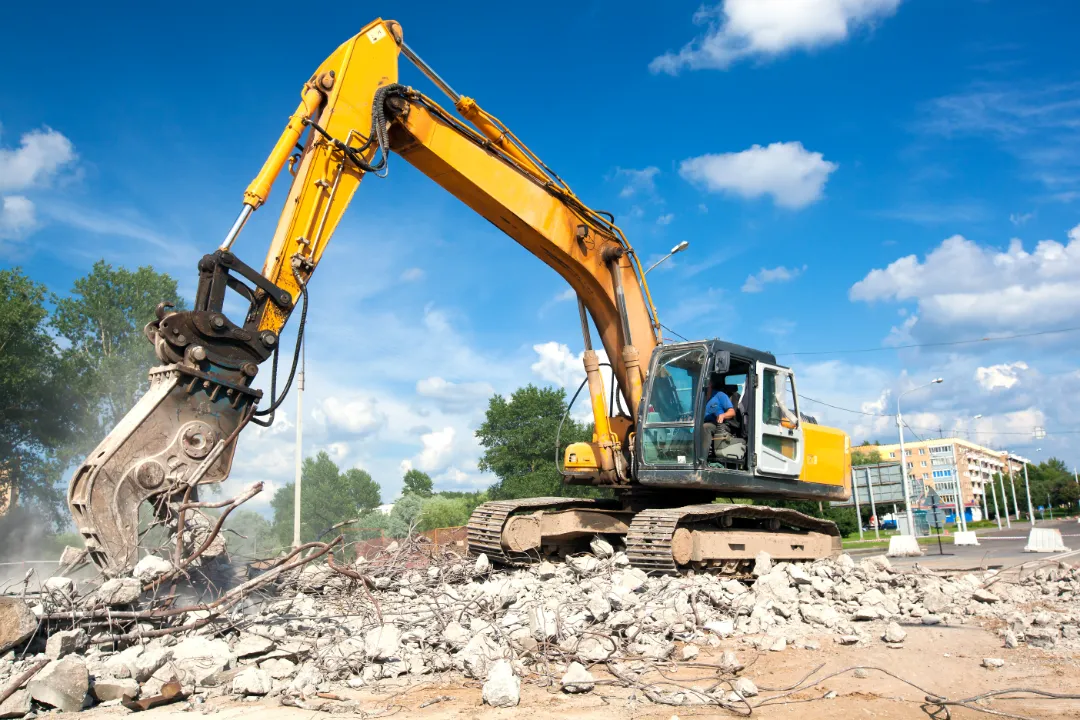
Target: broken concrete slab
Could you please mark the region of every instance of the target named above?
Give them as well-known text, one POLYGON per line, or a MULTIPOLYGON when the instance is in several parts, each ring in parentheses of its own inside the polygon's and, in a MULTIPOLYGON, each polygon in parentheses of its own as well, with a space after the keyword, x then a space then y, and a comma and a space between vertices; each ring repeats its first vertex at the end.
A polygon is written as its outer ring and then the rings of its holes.
POLYGON ((38 625, 38 619, 28 604, 21 599, 14 597, 0 596, 0 653, 3 653, 27 641, 36 632, 38 625))
POLYGON ((518 706, 520 699, 520 679, 515 675, 512 665, 508 660, 502 659, 492 665, 482 689, 482 698, 484 703, 494 707, 504 708, 518 706))
POLYGON ((94 678, 90 687, 90 693, 98 702, 107 702, 128 697, 136 698, 139 696, 140 686, 133 678, 94 678))
POLYGON ((85 648, 88 639, 85 630, 78 628, 73 630, 59 631, 52 633, 47 640, 45 653, 48 658, 55 660, 79 651, 85 648))
POLYGON ((16 690, 16 691, 0 704, 0 720, 7 720, 13 718, 21 718, 31 712, 32 708, 32 699, 28 690, 24 689, 16 690))
POLYGON ((561 679, 560 683, 561 689, 565 692, 573 694, 589 692, 595 688, 595 677, 581 664, 577 662, 572 662, 561 679))
POLYGON ((89 676, 85 662, 80 658, 70 657, 52 661, 28 682, 27 689, 34 700, 43 704, 68 712, 76 712, 82 709, 89 687, 89 676))

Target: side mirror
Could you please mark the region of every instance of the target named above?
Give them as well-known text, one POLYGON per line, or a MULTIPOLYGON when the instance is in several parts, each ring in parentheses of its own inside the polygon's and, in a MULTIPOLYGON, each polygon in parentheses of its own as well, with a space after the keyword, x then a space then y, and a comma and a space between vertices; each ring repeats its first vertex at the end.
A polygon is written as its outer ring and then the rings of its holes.
POLYGON ((713 356, 711 374, 725 374, 730 368, 730 353, 727 351, 719 351, 713 356))

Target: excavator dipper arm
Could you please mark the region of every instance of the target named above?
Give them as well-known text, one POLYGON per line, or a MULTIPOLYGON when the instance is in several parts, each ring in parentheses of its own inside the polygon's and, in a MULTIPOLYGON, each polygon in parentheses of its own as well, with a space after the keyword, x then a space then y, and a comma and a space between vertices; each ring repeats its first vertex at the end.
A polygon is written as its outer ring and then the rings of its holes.
POLYGON ((393 151, 557 271, 576 291, 582 311, 586 366, 595 423, 599 472, 603 482, 627 482, 618 435, 612 428, 585 312, 592 316, 627 406, 634 411, 640 401, 645 362, 658 341, 659 324, 638 259, 611 217, 588 207, 508 129, 469 98, 458 95, 403 43, 400 25, 377 19, 335 50, 304 83, 300 102, 259 173, 246 190, 241 213, 217 250, 199 260, 200 279, 193 309, 176 313, 164 305, 145 331, 163 365, 152 370, 150 390, 75 472, 68 493, 69 506, 93 560, 108 572, 121 572, 137 559, 137 510, 146 499, 190 493, 196 485, 223 481, 229 474, 238 435, 249 422, 268 425, 292 381, 291 371, 280 394, 276 385, 280 333, 298 305, 302 307, 299 333, 302 338, 308 283, 364 174, 382 174, 393 151), (250 215, 267 201, 273 184, 287 167, 293 178, 261 273, 234 255, 233 247, 250 215), (453 101, 457 117, 421 93, 398 84, 398 63, 401 53, 419 67, 453 101), (270 401, 259 410, 262 393, 250 386, 261 364, 274 358, 270 401), (228 289, 239 293, 249 305, 242 323, 236 323, 222 311, 228 289))

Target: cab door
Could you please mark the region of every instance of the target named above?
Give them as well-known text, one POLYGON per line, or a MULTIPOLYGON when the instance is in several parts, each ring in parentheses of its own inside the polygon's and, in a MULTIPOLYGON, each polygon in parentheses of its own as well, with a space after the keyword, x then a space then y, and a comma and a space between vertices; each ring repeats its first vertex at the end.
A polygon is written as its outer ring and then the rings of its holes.
POLYGON ((756 366, 755 420, 754 427, 755 443, 754 450, 756 455, 755 474, 794 479, 799 477, 802 465, 804 452, 803 432, 798 409, 794 375, 789 369, 758 362, 756 366))

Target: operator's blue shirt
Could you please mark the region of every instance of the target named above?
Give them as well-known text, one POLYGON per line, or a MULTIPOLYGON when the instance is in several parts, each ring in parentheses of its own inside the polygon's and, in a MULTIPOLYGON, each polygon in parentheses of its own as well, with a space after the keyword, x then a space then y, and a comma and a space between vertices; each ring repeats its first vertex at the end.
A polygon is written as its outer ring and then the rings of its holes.
POLYGON ((729 398, 723 391, 717 391, 707 403, 705 407, 704 423, 716 423, 719 416, 733 407, 729 398))

